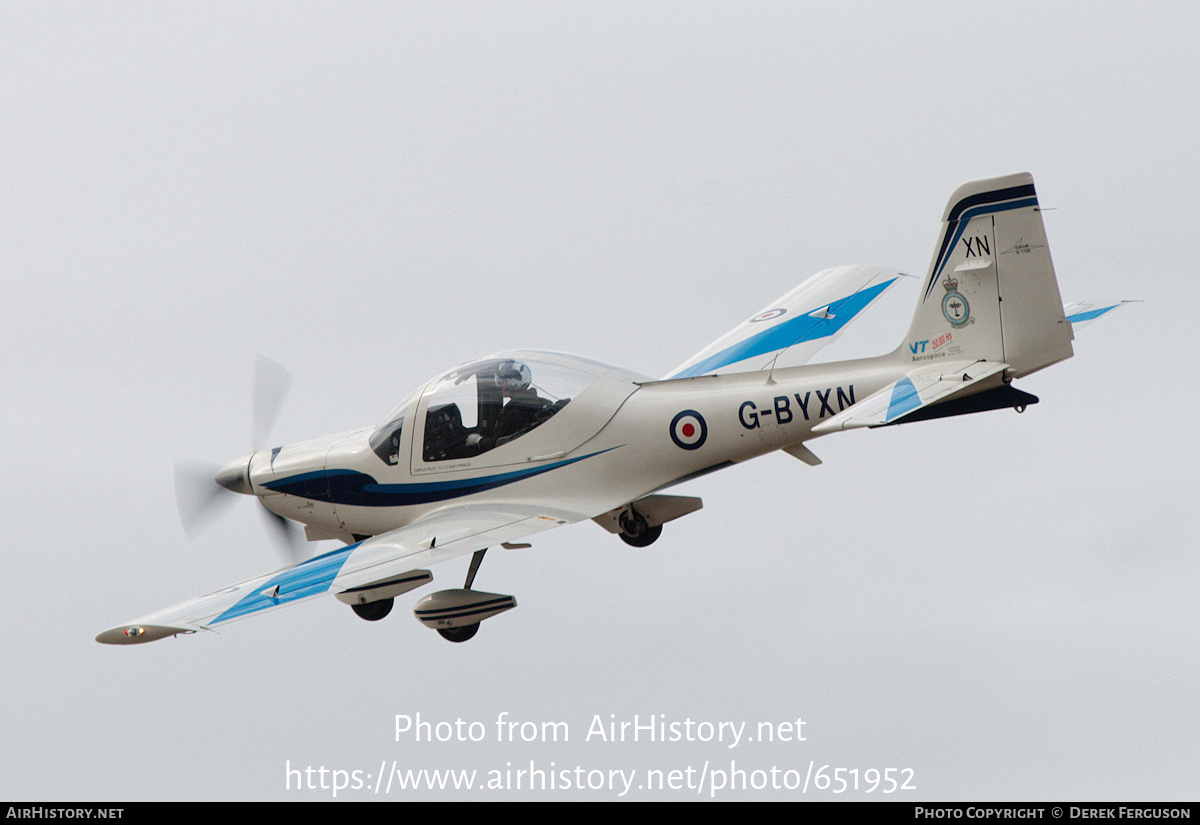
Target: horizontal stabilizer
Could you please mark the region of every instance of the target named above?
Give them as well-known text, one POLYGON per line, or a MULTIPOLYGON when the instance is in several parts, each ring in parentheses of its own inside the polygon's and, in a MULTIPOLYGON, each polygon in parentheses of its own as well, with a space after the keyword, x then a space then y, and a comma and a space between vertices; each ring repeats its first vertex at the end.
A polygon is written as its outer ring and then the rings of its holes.
POLYGON ((1022 413, 1028 406, 1039 403, 1038 397, 1017 389, 1010 384, 1003 384, 995 387, 966 395, 958 395, 915 410, 889 423, 895 425, 1002 409, 1014 409, 1022 413))
POLYGON ((1135 301, 1122 300, 1124 301, 1083 301, 1065 305, 1063 309, 1066 319, 1071 323, 1074 330, 1080 329, 1112 311, 1135 301))
POLYGON ((1008 365, 1000 362, 979 361, 973 362, 961 361, 927 366, 911 371, 901 378, 814 428, 814 434, 823 434, 848 429, 880 426, 893 423, 908 415, 954 397, 985 389, 984 382, 991 378, 993 384, 999 384, 999 376, 1008 365))

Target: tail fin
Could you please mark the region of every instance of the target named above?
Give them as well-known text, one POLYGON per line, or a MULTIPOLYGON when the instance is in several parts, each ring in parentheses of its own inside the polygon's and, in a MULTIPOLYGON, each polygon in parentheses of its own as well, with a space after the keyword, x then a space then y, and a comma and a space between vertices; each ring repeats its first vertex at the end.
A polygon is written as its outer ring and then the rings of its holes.
POLYGON ((978 359, 1008 363, 1013 377, 1029 374, 1073 355, 1071 325, 1065 318, 1032 177, 1025 173, 963 184, 951 196, 944 215, 939 244, 924 283, 910 330, 898 353, 908 362, 931 361, 942 357, 978 359))

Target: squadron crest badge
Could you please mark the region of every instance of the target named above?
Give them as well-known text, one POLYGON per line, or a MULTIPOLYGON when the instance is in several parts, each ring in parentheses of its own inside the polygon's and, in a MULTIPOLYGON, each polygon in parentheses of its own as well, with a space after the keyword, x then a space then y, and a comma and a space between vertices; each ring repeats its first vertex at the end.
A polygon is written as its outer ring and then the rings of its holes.
POLYGON ((947 292, 942 301, 942 310, 945 318, 955 329, 961 329, 970 322, 970 308, 967 299, 958 292, 958 280, 951 277, 942 283, 947 292))

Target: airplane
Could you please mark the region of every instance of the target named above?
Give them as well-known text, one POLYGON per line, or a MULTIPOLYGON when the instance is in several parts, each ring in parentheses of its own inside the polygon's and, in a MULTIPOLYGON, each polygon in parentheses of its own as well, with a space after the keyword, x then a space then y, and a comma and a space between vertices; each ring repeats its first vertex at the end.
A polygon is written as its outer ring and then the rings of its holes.
POLYGON ((308 541, 339 539, 345 546, 103 631, 96 641, 125 645, 219 629, 237 620, 331 592, 363 619, 376 622, 389 614, 397 597, 432 581, 431 565, 471 554, 464 586, 435 592, 415 602, 415 618, 454 643, 472 639, 482 622, 517 606, 515 597, 472 588, 486 549, 524 547, 539 532, 590 519, 636 548, 657 540, 665 524, 701 509, 701 499, 662 492, 675 485, 779 449, 810 465, 821 464, 808 442, 831 433, 1009 408, 1021 411, 1039 399, 1014 387, 1011 382, 1073 356, 1073 330, 1123 305, 1120 301, 1062 304, 1032 176, 1023 173, 964 184, 948 200, 934 254, 908 332, 896 350, 883 356, 812 365, 807 362, 904 275, 895 269, 845 265, 819 272, 658 379, 576 356, 540 351, 509 351, 460 365, 420 386, 377 426, 251 453, 226 464, 214 477, 222 489, 255 497, 275 516, 303 524, 308 541))

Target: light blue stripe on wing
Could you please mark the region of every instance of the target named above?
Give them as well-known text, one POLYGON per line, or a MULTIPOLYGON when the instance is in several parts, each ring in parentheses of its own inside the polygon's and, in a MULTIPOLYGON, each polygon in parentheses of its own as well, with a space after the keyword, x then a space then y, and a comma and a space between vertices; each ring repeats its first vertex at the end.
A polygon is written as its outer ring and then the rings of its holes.
MULTIPOLYGON (((897 279, 892 279, 852 294, 828 305, 829 317, 816 317, 810 314, 799 315, 743 340, 670 377, 674 379, 692 377, 712 372, 747 359, 765 355, 807 341, 811 341, 834 335, 839 331, 897 279)), ((814 312, 824 307, 816 307, 809 312, 814 312)))
POLYGON ((330 586, 352 551, 360 545, 354 544, 313 558, 280 573, 255 587, 255 592, 249 594, 210 622, 209 626, 259 611, 325 592, 330 586), (266 596, 263 591, 271 591, 277 587, 279 592, 273 596, 266 596))

